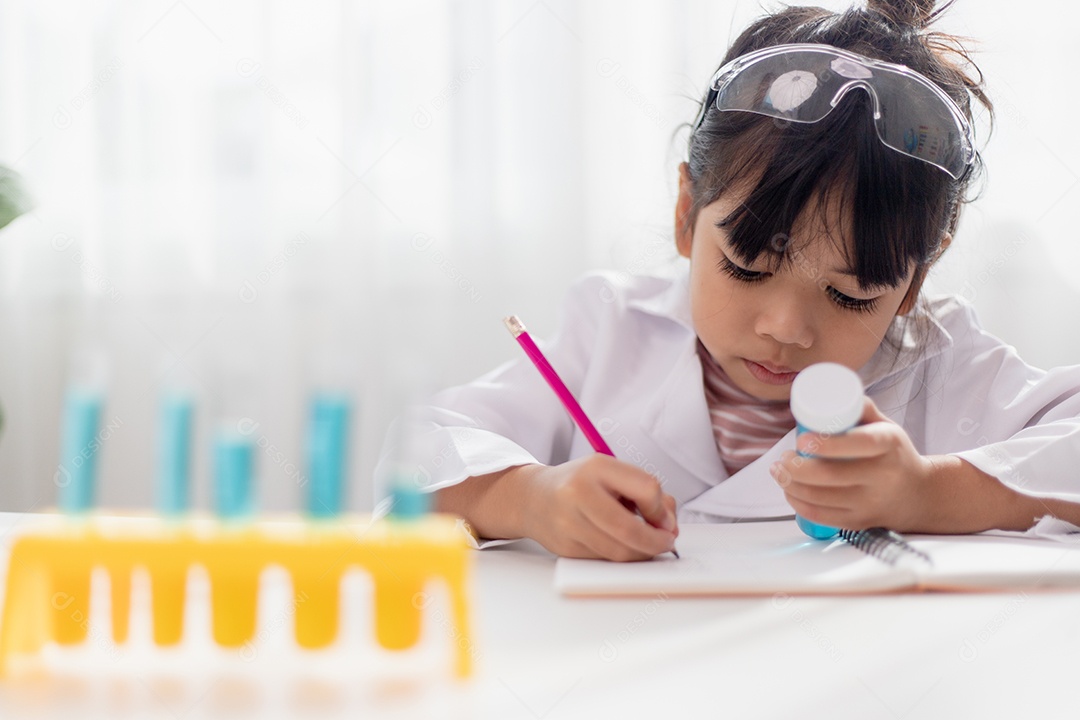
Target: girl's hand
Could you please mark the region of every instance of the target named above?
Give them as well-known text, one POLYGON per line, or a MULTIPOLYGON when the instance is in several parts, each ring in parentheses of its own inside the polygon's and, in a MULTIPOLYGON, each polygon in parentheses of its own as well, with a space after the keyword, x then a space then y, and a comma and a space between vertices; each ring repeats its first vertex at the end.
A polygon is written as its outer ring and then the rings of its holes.
POLYGON ((526 535, 561 557, 600 558, 618 561, 645 560, 671 550, 678 533, 674 498, 664 493, 657 479, 638 467, 602 454, 595 454, 556 466, 533 465, 518 468, 526 473, 525 515, 522 521, 526 535), (620 500, 625 499, 635 504, 641 516, 626 507, 620 500))
POLYGON ((900 531, 931 531, 945 498, 937 498, 935 491, 942 491, 941 483, 931 482, 935 467, 930 459, 919 454, 904 430, 880 412, 867 397, 859 426, 843 434, 828 436, 806 432, 798 436, 797 449, 816 456, 808 459, 788 450, 769 470, 784 490, 786 498, 798 514, 816 523, 855 530, 881 526, 900 531))

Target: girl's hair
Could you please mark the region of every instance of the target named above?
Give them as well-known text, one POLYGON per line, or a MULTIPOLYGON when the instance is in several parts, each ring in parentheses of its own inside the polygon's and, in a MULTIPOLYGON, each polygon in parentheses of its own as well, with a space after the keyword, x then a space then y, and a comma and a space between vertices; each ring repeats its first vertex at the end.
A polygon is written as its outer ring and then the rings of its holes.
MULTIPOLYGON (((848 92, 830 114, 817 123, 787 123, 752 113, 719 111, 703 102, 689 140, 688 162, 693 206, 684 221, 691 228, 702 208, 717 200, 727 188, 747 194, 743 203, 724 219, 733 251, 748 264, 765 252, 774 265, 791 260, 789 236, 793 225, 813 197, 823 219, 827 201, 850 220, 848 244, 841 247, 862 286, 899 286, 914 262, 913 287, 917 288, 942 250, 943 235, 954 232, 971 181, 983 171, 980 156, 959 181, 929 163, 905 156, 883 145, 876 134, 870 100, 866 92, 848 92)), ((721 64, 760 48, 789 43, 822 43, 907 67, 924 75, 948 94, 972 122, 971 96, 978 100, 992 116, 992 105, 982 90, 982 78, 957 37, 925 30, 952 2, 936 10, 934 0, 869 0, 866 7, 835 13, 816 7, 791 7, 753 22, 734 42, 721 64), (965 72, 965 65, 974 69, 976 80, 965 72)))

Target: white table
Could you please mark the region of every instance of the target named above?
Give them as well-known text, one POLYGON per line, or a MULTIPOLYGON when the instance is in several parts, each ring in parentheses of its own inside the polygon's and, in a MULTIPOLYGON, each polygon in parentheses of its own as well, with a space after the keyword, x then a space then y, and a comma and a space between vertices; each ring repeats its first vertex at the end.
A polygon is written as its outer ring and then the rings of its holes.
MULTIPOLYGON (((78 648, 48 648, 38 663, 0 684, 0 718, 37 717, 75 718, 318 717, 486 718, 701 717, 916 718, 1037 717, 1039 713, 1077 712, 1075 655, 1080 644, 1080 593, 936 594, 835 598, 689 599, 565 599, 552 592, 553 557, 534 543, 524 542, 476 553, 474 612, 477 672, 473 680, 460 684, 449 678, 449 639, 441 597, 429 607, 421 647, 396 655, 375 648, 366 624, 365 579, 348 577, 343 595, 351 602, 338 644, 330 650, 304 653, 291 647, 288 585, 283 575, 265 575, 258 644, 243 651, 224 651, 209 642, 209 620, 198 582, 193 588, 186 639, 181 649, 161 650, 149 643, 146 612, 133 615, 131 641, 120 649, 111 645, 104 613, 91 609, 91 640, 78 648)), ((4 570, 10 538, 37 518, 0 512, 4 570)))

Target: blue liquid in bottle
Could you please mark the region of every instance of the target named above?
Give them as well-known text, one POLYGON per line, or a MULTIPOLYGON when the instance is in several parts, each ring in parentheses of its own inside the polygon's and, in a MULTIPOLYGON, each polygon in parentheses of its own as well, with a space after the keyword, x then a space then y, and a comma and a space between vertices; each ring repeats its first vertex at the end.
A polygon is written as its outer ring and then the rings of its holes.
MULTIPOLYGON (((861 380, 855 372, 837 363, 819 363, 802 370, 793 382, 791 393, 791 409, 797 423, 797 433, 814 432, 825 435, 841 434, 856 426, 862 414, 863 400, 863 389, 861 380)), ((837 528, 815 523, 796 514, 796 523, 805 534, 814 539, 829 539, 839 534, 837 528)), ((797 451, 801 457, 813 457, 811 452, 797 451)))

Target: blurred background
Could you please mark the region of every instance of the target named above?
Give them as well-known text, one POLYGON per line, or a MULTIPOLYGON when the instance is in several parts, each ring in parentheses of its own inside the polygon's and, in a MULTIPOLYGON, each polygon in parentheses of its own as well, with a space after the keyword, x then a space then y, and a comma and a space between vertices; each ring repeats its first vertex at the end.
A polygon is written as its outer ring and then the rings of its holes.
MULTIPOLYGON (((682 0, 572 2, 568 0, 297 2, 0 0, 0 163, 18 170, 37 199, 36 209, 0 232, 0 397, 5 419, 0 444, 0 510, 41 510, 55 504, 63 391, 72 379, 108 383, 100 455, 100 504, 121 508, 152 507, 159 396, 171 388, 185 388, 197 396, 196 503, 207 506, 209 433, 222 416, 248 418, 258 445, 258 504, 265 510, 297 509, 306 480, 303 443, 308 396, 317 387, 345 390, 359 403, 351 442, 349 506, 358 511, 372 508, 371 474, 388 425, 404 403, 440 386, 469 380, 519 352, 500 320, 517 312, 540 338, 554 331, 565 290, 583 272, 601 267, 634 274, 676 265, 671 229, 677 165, 684 153, 687 123, 730 39, 772 3, 682 0)), ((980 198, 967 210, 955 243, 930 279, 930 292, 959 292, 975 304, 985 325, 1040 367, 1074 363, 1080 356, 1080 335, 1072 325, 1080 291, 1080 245, 1074 225, 1080 153, 1072 112, 1080 103, 1071 85, 1073 19, 1020 10, 999 0, 960 0, 937 28, 970 37, 999 116, 991 138, 983 117, 978 135, 989 170, 980 198)))

